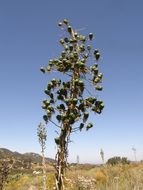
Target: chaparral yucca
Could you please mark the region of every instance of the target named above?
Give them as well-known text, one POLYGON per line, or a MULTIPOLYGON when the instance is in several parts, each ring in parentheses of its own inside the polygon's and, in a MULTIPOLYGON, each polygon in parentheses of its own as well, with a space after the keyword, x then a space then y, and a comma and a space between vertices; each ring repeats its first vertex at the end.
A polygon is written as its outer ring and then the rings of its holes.
POLYGON ((45 114, 43 117, 46 123, 50 122, 54 123, 58 130, 58 137, 54 139, 57 146, 57 152, 56 157, 57 163, 55 168, 57 173, 55 174, 56 180, 56 190, 64 190, 65 178, 65 170, 67 166, 68 146, 69 141, 71 133, 78 131, 82 131, 85 127, 86 131, 93 127, 93 123, 88 122, 89 118, 89 114, 92 110, 96 114, 100 114, 105 106, 102 101, 97 99, 96 91, 101 91, 102 87, 101 85, 103 74, 99 72, 98 65, 98 61, 100 57, 100 53, 97 49, 93 49, 90 43, 94 38, 93 32, 87 36, 81 35, 78 31, 73 28, 67 19, 65 19, 57 25, 65 32, 65 37, 59 40, 60 43, 63 49, 58 58, 50 59, 47 67, 41 67, 41 70, 43 73, 58 72, 61 74, 60 80, 59 78, 54 78, 48 82, 46 89, 44 91, 47 97, 43 102, 42 108, 45 110, 45 114), (55 114, 56 119, 52 117, 55 114), (62 74, 66 76, 64 78, 62 74))

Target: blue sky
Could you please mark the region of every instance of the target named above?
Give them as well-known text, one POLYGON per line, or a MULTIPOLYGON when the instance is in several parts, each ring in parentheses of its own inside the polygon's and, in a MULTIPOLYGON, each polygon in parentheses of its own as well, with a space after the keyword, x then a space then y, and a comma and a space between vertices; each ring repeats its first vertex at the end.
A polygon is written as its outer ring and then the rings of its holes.
MULTIPOLYGON (((143 69, 143 27, 142 23, 143 19, 143 1, 139 0, 119 0, 121 1, 113 0, 66 1, 64 0, 60 1, 16 0, 1 0, 0 3, 0 147, 8 148, 14 151, 25 152, 33 151, 40 152, 40 148, 38 142, 36 134, 36 128, 42 118, 43 112, 41 108, 41 103, 45 96, 43 90, 47 84, 48 76, 42 74, 38 69, 42 66, 46 66, 49 59, 58 56, 61 50, 57 40, 64 34, 57 26, 58 21, 67 17, 76 29, 82 29, 81 34, 87 34, 91 32, 95 33, 94 47, 99 49, 102 56, 100 60, 100 69, 104 74, 104 82, 103 80, 104 91, 98 95, 105 101, 105 108, 102 115, 92 117, 96 127, 88 132, 76 133, 71 137, 72 143, 70 144, 69 157, 69 161, 75 161, 78 154, 81 162, 91 162, 96 163, 101 161, 100 154, 100 148, 104 150, 106 160, 113 156, 126 156, 130 159, 134 160, 132 147, 136 147, 137 160, 143 159, 143 150, 142 148, 143 140, 142 136, 143 132, 143 90, 142 85, 143 77, 142 73, 143 69)), ((46 155, 54 158, 56 150, 54 143, 55 129, 53 125, 47 126, 48 137, 46 155)))

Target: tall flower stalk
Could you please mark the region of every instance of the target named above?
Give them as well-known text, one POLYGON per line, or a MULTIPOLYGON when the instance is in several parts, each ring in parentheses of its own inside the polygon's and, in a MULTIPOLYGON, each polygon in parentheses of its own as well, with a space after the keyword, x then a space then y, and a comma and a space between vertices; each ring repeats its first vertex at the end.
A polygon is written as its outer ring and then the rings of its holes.
POLYGON ((46 142, 47 136, 45 127, 41 122, 38 126, 37 131, 37 133, 39 141, 41 147, 42 161, 43 176, 43 190, 46 190, 46 169, 45 158, 45 154, 46 142))
POLYGON ((67 166, 68 148, 68 144, 70 141, 71 132, 72 133, 76 131, 81 131, 84 129, 88 130, 93 127, 93 123, 88 122, 89 118, 89 113, 94 112, 92 113, 99 114, 103 111, 104 105, 102 101, 97 99, 96 92, 103 90, 101 85, 103 74, 99 72, 98 65, 98 61, 100 57, 100 53, 97 49, 93 49, 90 43, 94 38, 93 32, 86 36, 79 34, 77 30, 73 28, 67 19, 65 19, 57 25, 65 32, 65 37, 59 40, 59 42, 63 49, 58 58, 53 59, 49 60, 49 64, 45 67, 41 67, 41 72, 50 74, 48 73, 56 72, 61 74, 60 79, 56 77, 49 81, 45 90, 44 91, 47 97, 43 102, 42 107, 45 111, 45 115, 43 117, 46 123, 51 122, 56 126, 58 131, 58 136, 54 139, 57 146, 56 162, 57 164, 55 168, 56 170, 55 176, 56 178, 56 190, 65 190, 65 173, 67 166), (55 114, 56 118, 52 116, 55 114))

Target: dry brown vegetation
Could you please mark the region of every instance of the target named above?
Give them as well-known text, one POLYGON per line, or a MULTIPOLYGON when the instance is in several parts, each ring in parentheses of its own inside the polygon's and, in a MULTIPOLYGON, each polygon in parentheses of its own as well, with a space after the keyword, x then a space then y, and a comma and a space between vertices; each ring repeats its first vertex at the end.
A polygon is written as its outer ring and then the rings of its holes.
MULTIPOLYGON (((135 164, 131 163, 133 164, 125 165, 117 165, 113 166, 107 165, 103 166, 85 165, 80 165, 70 166, 70 167, 67 171, 66 186, 66 190, 120 190, 142 190, 143 188, 143 163, 139 163, 135 164)), ((41 174, 37 175, 29 174, 24 174, 22 175, 17 175, 9 176, 9 181, 6 185, 6 186, 5 190, 33 190, 42 190, 42 178, 41 174)), ((55 182, 54 176, 54 172, 50 172, 48 173, 47 174, 47 190, 53 190, 55 182)))

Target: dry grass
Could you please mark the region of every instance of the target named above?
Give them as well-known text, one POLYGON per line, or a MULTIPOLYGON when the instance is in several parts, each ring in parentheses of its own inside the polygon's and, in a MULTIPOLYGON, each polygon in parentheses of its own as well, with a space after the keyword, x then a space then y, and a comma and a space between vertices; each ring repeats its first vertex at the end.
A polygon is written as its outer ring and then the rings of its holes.
MULTIPOLYGON (((96 167, 94 166, 91 167, 87 166, 82 166, 82 165, 70 167, 71 168, 67 171, 66 178, 66 190, 143 190, 143 162, 138 164, 123 165, 107 166, 96 167)), ((42 177, 40 176, 28 175, 22 175, 20 176, 11 178, 10 182, 7 184, 5 190, 27 190, 32 186, 37 190, 42 190, 42 177)), ((47 190, 53 190, 54 184, 54 173, 48 173, 47 176, 47 190)))

